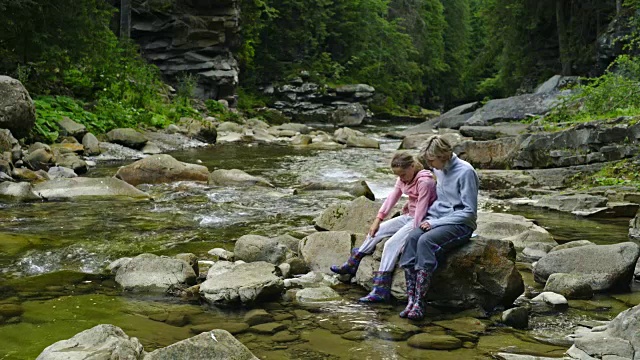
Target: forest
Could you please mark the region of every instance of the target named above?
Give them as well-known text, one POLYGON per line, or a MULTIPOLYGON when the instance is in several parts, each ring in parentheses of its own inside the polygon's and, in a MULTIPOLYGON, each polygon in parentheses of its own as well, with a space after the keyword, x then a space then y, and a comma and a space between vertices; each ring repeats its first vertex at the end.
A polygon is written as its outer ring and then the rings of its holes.
MULTIPOLYGON (((504 97, 528 91, 554 74, 573 75, 592 78, 600 77, 615 58, 602 58, 598 52, 598 39, 614 20, 625 24, 618 27, 627 30, 617 38, 619 53, 635 54, 637 0, 541 0, 240 0, 242 43, 237 54, 240 65, 240 106, 251 106, 260 87, 295 77, 303 70, 310 73, 313 81, 324 84, 366 83, 375 87, 378 94, 371 110, 426 108, 442 111, 466 102, 504 97)), ((111 29, 118 9, 104 0, 0 0, 0 73, 12 76, 22 81, 38 103, 40 132, 46 133, 46 120, 51 109, 63 108, 76 114, 76 118, 98 131, 139 123, 162 127, 184 116, 193 116, 194 112, 188 99, 192 80, 185 76, 179 87, 177 96, 167 94, 157 69, 142 60, 134 43, 118 38, 111 29)))

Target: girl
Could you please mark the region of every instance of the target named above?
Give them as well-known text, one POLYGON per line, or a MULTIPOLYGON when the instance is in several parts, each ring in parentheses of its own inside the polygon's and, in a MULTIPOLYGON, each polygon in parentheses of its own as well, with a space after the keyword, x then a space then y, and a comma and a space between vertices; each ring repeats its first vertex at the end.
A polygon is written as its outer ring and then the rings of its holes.
POLYGON ((355 275, 361 259, 366 255, 372 254, 377 244, 382 240, 391 236, 384 245, 379 271, 374 272, 372 291, 366 296, 360 299, 361 302, 382 302, 389 299, 393 270, 399 254, 404 246, 406 237, 413 228, 418 228, 428 209, 435 199, 435 189, 436 181, 431 171, 424 170, 422 165, 410 154, 403 151, 395 154, 391 162, 391 170, 398 176, 394 189, 382 205, 376 218, 370 228, 367 236, 361 247, 354 249, 349 259, 341 266, 332 265, 331 269, 333 273, 355 275), (387 215, 404 193, 409 199, 403 208, 403 215, 383 222, 387 215))
POLYGON ((467 162, 458 158, 453 152, 450 144, 439 135, 434 135, 425 142, 426 146, 420 154, 428 166, 432 168, 438 179, 437 192, 437 199, 428 211, 425 221, 407 236, 405 249, 399 264, 405 269, 405 278, 407 287, 408 303, 407 307, 400 313, 400 317, 407 317, 414 320, 418 320, 424 318, 424 303, 433 273, 437 269, 439 255, 444 254, 468 242, 476 227, 479 180, 474 168, 467 162))

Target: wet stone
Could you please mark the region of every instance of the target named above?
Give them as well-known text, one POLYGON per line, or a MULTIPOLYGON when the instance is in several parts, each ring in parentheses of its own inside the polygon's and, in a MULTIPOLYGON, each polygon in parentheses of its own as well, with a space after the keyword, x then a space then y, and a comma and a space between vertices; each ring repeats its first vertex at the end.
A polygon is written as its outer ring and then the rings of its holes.
POLYGON ((275 334, 275 333, 283 330, 286 329, 286 325, 281 324, 279 323, 273 322, 271 323, 266 323, 257 325, 250 327, 250 331, 260 334, 275 334))
POLYGON ((289 313, 285 313, 283 314, 278 314, 273 316, 273 320, 277 322, 293 319, 294 317, 295 316, 289 313))
POLYGON ((245 323, 210 323, 206 324, 203 324, 190 327, 191 333, 197 334, 215 329, 220 329, 225 330, 234 335, 240 334, 244 332, 249 329, 249 325, 245 323))
POLYGON ((263 309, 253 309, 247 313, 244 317, 244 322, 252 326, 271 322, 275 320, 268 312, 263 309))
POLYGON ((455 337, 448 335, 419 334, 418 334, 408 339, 408 345, 412 347, 423 349, 450 350, 453 350, 462 347, 462 341, 455 337))
POLYGON ((301 337, 297 334, 293 334, 288 331, 281 331, 274 334, 271 338, 271 340, 278 343, 291 342, 298 340, 301 337))
POLYGON ((420 332, 420 328, 414 325, 407 323, 403 324, 390 324, 386 325, 381 328, 376 330, 375 335, 377 337, 384 340, 399 341, 403 341, 408 339, 412 336, 420 332))
POLYGON ((165 322, 168 318, 169 314, 165 312, 161 312, 163 313, 150 314, 149 317, 148 315, 149 319, 160 322, 165 322))
POLYGON ((461 332, 482 333, 486 331, 486 325, 479 320, 475 318, 469 317, 458 318, 458 319, 438 321, 434 322, 434 324, 450 330, 461 332))
POLYGON ((24 310, 21 305, 15 304, 0 304, 0 317, 7 319, 21 316, 24 312, 24 310))
POLYGON ((305 320, 310 318, 313 316, 310 312, 305 310, 297 309, 298 310, 294 310, 293 313, 297 320, 305 320))
POLYGON ((180 327, 187 325, 189 322, 189 320, 187 316, 183 314, 170 313, 167 318, 165 322, 170 325, 180 327))
POLYGON ((368 335, 368 331, 357 330, 355 331, 350 331, 341 335, 342 338, 347 340, 356 341, 360 341, 366 339, 368 335))

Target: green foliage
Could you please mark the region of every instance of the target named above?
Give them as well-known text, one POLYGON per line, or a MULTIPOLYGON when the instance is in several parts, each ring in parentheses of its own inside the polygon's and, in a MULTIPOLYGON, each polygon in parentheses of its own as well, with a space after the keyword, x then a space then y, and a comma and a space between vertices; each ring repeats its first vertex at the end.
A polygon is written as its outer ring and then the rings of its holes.
POLYGON ((618 185, 633 186, 640 190, 640 164, 637 159, 625 159, 609 164, 597 172, 589 175, 579 173, 574 176, 571 183, 576 187, 581 188, 589 188, 595 186, 611 186, 618 185))
POLYGON ((640 115, 640 58, 621 55, 609 68, 605 74, 593 79, 584 79, 582 84, 577 86, 575 94, 564 99, 561 105, 555 108, 549 115, 544 118, 544 125, 550 125, 564 123, 568 124, 593 120, 613 118, 621 116, 635 116, 640 115))
MULTIPOLYGON (((193 109, 190 98, 195 84, 195 78, 185 76, 175 99, 169 100, 168 89, 160 79, 157 67, 148 64, 140 57, 137 46, 133 42, 119 40, 109 27, 115 9, 102 0, 62 0, 53 2, 44 0, 0 0, 0 22, 0 56, 0 71, 15 75, 36 99, 37 115, 36 136, 52 142, 57 136, 57 122, 63 115, 83 124, 96 133, 105 132, 117 127, 129 127, 144 126, 163 127, 183 116, 199 117, 198 112, 193 109)), ((167 2, 159 1, 159 6, 167 2)))

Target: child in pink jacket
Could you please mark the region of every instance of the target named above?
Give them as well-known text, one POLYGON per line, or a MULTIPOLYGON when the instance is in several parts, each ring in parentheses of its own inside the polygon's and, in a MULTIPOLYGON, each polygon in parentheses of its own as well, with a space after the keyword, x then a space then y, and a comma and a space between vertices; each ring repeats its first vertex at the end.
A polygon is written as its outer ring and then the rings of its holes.
POLYGON ((400 152, 395 154, 391 162, 392 171, 398 176, 394 189, 389 195, 381 207, 376 218, 371 226, 367 237, 361 247, 353 250, 349 259, 341 266, 332 265, 331 269, 334 273, 355 275, 361 259, 365 256, 373 253, 377 244, 384 239, 390 237, 384 245, 379 271, 374 272, 372 291, 366 296, 360 299, 361 302, 381 302, 389 300, 391 283, 394 268, 399 255, 403 249, 408 233, 419 226, 436 197, 435 187, 436 183, 434 176, 429 170, 425 170, 421 164, 410 154, 405 152, 400 152), (396 204, 403 194, 407 195, 409 199, 403 208, 403 215, 384 221, 389 212, 396 204))

